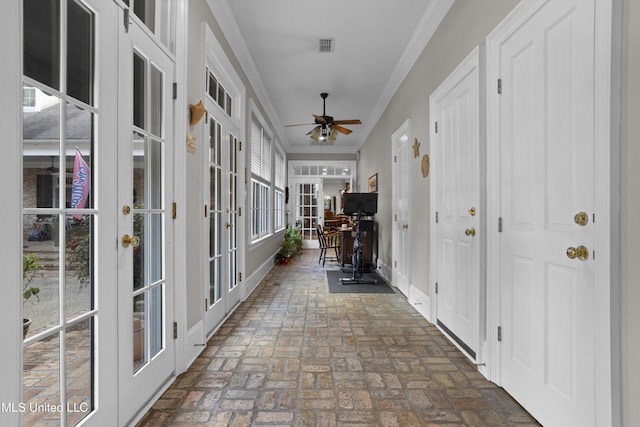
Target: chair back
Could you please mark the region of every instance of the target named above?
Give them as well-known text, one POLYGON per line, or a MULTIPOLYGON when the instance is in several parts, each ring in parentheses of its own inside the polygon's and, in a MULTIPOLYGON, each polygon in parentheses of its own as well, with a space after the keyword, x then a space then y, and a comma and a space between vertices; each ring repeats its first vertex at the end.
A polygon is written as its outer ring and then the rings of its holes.
POLYGON ((316 231, 320 247, 322 248, 326 247, 326 242, 322 227, 322 225, 318 224, 317 223, 316 230, 316 231))

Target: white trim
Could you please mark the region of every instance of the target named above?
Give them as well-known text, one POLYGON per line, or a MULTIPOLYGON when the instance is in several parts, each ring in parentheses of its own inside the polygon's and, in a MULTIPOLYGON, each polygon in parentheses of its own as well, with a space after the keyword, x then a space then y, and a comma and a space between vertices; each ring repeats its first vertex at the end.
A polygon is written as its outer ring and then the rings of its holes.
MULTIPOLYGON (((251 86, 255 92, 268 117, 270 117, 272 123, 282 123, 271 101, 261 77, 254 62, 244 39, 240 31, 232 11, 226 0, 207 0, 210 9, 214 15, 222 31, 247 78, 251 86)), ((285 141, 285 145, 288 145, 286 138, 282 138, 281 133, 274 130, 280 140, 285 141)), ((285 128, 281 128, 282 134, 285 128)))
POLYGON ((275 251, 272 256, 267 257, 265 261, 245 280, 245 286, 246 296, 248 297, 257 287, 265 278, 270 271, 274 268, 274 263, 275 251))
POLYGON ((181 135, 187 135, 187 116, 180 107, 187 104, 186 94, 187 90, 186 78, 187 72, 188 30, 188 0, 177 0, 176 13, 175 55, 176 59, 174 77, 178 85, 177 96, 174 102, 175 107, 174 116, 174 159, 173 200, 176 204, 177 210, 177 218, 184 219, 174 221, 173 233, 174 249, 174 318, 177 323, 178 337, 175 341, 175 370, 176 374, 186 371, 192 362, 188 360, 190 349, 186 338, 187 330, 187 273, 186 269, 187 259, 187 234, 186 209, 187 205, 186 190, 187 186, 186 179, 187 170, 186 161, 186 150, 181 135))
MULTIPOLYGON (((4 343, 3 360, 0 370, 3 385, 0 389, 0 402, 17 404, 22 402, 23 385, 22 380, 22 336, 20 324, 22 323, 22 297, 19 285, 23 279, 20 271, 22 248, 22 202, 21 185, 5 185, 3 191, 3 201, 5 209, 0 210, 0 227, 3 243, 0 248, 0 265, 7 285, 3 290, 3 303, 0 312, 0 321, 3 326, 0 330, 0 342, 4 343)), ((0 91, 3 95, 3 100, 0 104, 0 123, 5 141, 22 141, 22 86, 21 82, 22 70, 22 26, 21 1, 11 0, 2 2, 0 12, 6 19, 0 29, 0 38, 3 42, 3 56, 6 62, 0 69, 0 91)), ((0 183, 22 183, 21 157, 22 143, 11 143, 3 145, 3 154, 0 158, 0 183)), ((0 411, 0 425, 21 425, 19 413, 0 411)))
MULTIPOLYGON (((612 88, 619 83, 620 66, 618 49, 612 52, 612 34, 614 14, 616 23, 620 24, 621 18, 619 12, 620 0, 595 1, 596 6, 595 21, 595 124, 596 158, 595 171, 596 177, 595 198, 597 225, 595 246, 598 256, 595 272, 595 302, 594 323, 597 327, 595 338, 595 387, 596 391, 595 426, 621 425, 621 397, 619 325, 621 320, 618 300, 620 293, 620 270, 612 267, 620 265, 619 249, 611 247, 614 242, 619 242, 619 200, 620 168, 616 167, 619 161, 620 135, 618 129, 620 93, 617 89, 612 93, 612 88), (612 79, 612 63, 615 73, 612 79), (616 61, 611 60, 615 53, 616 61), (612 118, 616 121, 612 127, 612 118)), ((490 90, 487 97, 487 121, 488 221, 488 315, 489 330, 496 330, 500 322, 500 241, 497 231, 497 219, 500 215, 500 176, 499 117, 490 115, 499 112, 498 94, 490 90)), ((487 38, 487 87, 493 87, 499 76, 499 46, 521 25, 544 4, 547 0, 522 0, 487 38)), ((491 380, 500 385, 500 344, 497 340, 497 333, 488 336, 487 372, 491 380)), ((617 47, 620 42, 616 34, 617 47)))
POLYGON ((453 4, 454 0, 435 0, 430 2, 426 10, 418 24, 415 32, 407 46, 396 67, 389 78, 370 116, 365 120, 365 124, 362 130, 359 134, 359 138, 355 145, 355 150, 360 150, 370 134, 373 130, 392 98, 411 69, 424 50, 431 38, 453 4))
POLYGON ((431 308, 433 304, 432 299, 429 295, 425 294, 422 290, 414 285, 410 285, 410 290, 411 300, 409 301, 417 312, 419 312, 428 322, 434 323, 435 319, 433 318, 434 313, 431 308))
MULTIPOLYGON (((362 146, 393 96, 404 79, 411 69, 454 2, 454 0, 431 0, 396 68, 391 75, 372 113, 367 120, 356 146, 356 151, 362 146)), ((285 134, 283 125, 272 103, 242 35, 227 0, 206 0, 210 8, 214 12, 221 29, 238 60, 266 113, 277 128, 273 130, 286 147, 288 152, 305 153, 320 151, 311 149, 314 147, 297 147, 293 148, 287 139, 280 136, 285 134)), ((338 153, 352 153, 353 149, 346 149, 334 145, 331 152, 338 153)))

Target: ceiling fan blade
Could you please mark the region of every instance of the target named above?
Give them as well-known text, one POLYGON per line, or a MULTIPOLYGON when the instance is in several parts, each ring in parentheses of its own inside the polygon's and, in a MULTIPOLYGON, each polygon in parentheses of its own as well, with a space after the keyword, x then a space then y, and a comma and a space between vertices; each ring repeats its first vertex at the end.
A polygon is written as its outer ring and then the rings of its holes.
POLYGON ((356 119, 351 119, 353 120, 335 120, 334 119, 333 124, 344 124, 355 125, 362 124, 360 120, 356 119))
POLYGON ((316 129, 320 129, 320 126, 317 126, 311 130, 304 135, 311 135, 314 130, 316 129))
POLYGON ((285 125, 285 127, 289 127, 302 126, 312 126, 316 124, 314 123, 305 123, 303 124, 299 124, 285 125))
POLYGON ((318 115, 313 115, 317 122, 322 123, 326 123, 324 116, 318 115))
POLYGON ((335 124, 334 124, 330 126, 332 130, 333 128, 341 133, 345 134, 349 135, 348 134, 352 133, 352 130, 345 128, 335 124))

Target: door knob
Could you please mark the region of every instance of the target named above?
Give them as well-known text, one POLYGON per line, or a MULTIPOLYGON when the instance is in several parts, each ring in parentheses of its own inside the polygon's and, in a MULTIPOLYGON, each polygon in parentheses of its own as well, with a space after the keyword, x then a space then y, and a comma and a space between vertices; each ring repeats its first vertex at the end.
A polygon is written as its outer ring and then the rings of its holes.
POLYGON ((230 228, 234 226, 233 225, 232 223, 226 223, 226 228, 230 228))
POLYGON ((122 245, 125 248, 131 246, 135 248, 139 246, 139 238, 136 236, 129 236, 128 234, 124 234, 121 239, 122 245))
POLYGON ((575 247, 571 247, 567 248, 566 253, 569 258, 572 259, 578 258, 578 259, 583 261, 587 259, 589 254, 589 253, 588 249, 584 246, 580 245, 582 246, 575 247))
POLYGON ((476 232, 475 228, 469 228, 465 230, 465 235, 468 236, 475 236, 476 232))
POLYGON ((589 219, 588 215, 584 212, 578 212, 574 217, 574 222, 579 225, 583 226, 587 225, 589 219))
POLYGON ((477 208, 473 207, 472 208, 468 210, 468 211, 471 216, 475 216, 476 214, 476 209, 477 208))
POLYGON ((403 224, 403 228, 402 226, 403 229, 408 229, 408 224, 403 224))

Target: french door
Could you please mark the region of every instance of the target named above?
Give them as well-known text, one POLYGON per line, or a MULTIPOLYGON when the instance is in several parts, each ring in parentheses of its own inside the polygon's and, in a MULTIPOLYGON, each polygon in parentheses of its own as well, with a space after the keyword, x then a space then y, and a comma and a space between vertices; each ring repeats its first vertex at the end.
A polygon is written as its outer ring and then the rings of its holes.
POLYGON ((480 172, 480 102, 479 93, 480 87, 479 52, 477 48, 443 83, 430 98, 430 108, 432 116, 432 153, 434 158, 432 199, 437 218, 435 224, 435 280, 437 284, 436 297, 436 322, 471 358, 476 359, 480 340, 480 290, 481 278, 480 259, 482 236, 481 221, 483 214, 480 204, 480 187, 482 180, 480 172))
POLYGON ((238 173, 242 159, 240 153, 240 143, 237 137, 238 131, 223 114, 215 114, 220 111, 207 98, 206 109, 213 112, 208 124, 205 124, 208 154, 205 180, 208 184, 205 189, 208 199, 205 227, 208 231, 207 247, 204 252, 208 255, 205 270, 206 285, 205 306, 205 321, 207 334, 211 333, 231 310, 239 303, 242 297, 240 284, 241 278, 239 269, 240 261, 239 241, 241 241, 242 225, 240 218, 239 191, 240 179, 238 173))
POLYGON ((317 224, 323 224, 323 205, 318 201, 323 200, 322 185, 322 178, 303 178, 293 180, 294 186, 295 214, 296 225, 301 226, 303 241, 303 247, 308 248, 318 248, 318 242, 316 234, 316 228, 317 224))
MULTIPOLYGON (((115 402, 116 336, 112 326, 116 322, 113 272, 116 264, 113 242, 115 228, 113 172, 106 166, 116 161, 114 92, 116 68, 112 58, 116 54, 115 5, 110 2, 91 0, 22 0, 23 52, 22 105, 16 105, 22 112, 22 141, 12 140, 12 144, 22 144, 22 218, 24 239, 22 243, 25 297, 22 315, 32 323, 24 332, 22 370, 22 408, 16 407, 24 425, 107 425, 112 423, 117 409, 115 402), (98 69, 106 75, 99 78, 98 69)), ((4 386, 14 388, 7 382, 4 386)))
POLYGON ((409 198, 410 192, 409 180, 410 162, 410 122, 406 121, 392 136, 393 162, 393 196, 393 220, 392 245, 393 251, 392 282, 405 296, 409 296, 411 258, 410 247, 411 243, 409 226, 410 222, 409 198))
POLYGON ((596 406, 595 366, 595 319, 596 306, 594 274, 598 260, 594 255, 595 230, 595 106, 594 97, 595 49, 594 44, 595 0, 563 0, 543 3, 496 47, 503 94, 498 95, 500 140, 500 184, 502 231, 500 237, 501 329, 501 380, 503 387, 545 426, 594 426, 596 406))
POLYGON ((149 36, 138 17, 130 16, 128 30, 121 29, 119 39, 119 109, 118 162, 114 174, 118 184, 118 269, 117 273, 118 305, 119 381, 119 424, 126 424, 171 376, 174 370, 173 315, 174 289, 172 279, 172 223, 169 206, 172 202, 172 162, 169 157, 173 149, 173 108, 172 91, 174 63, 164 50, 149 36))

